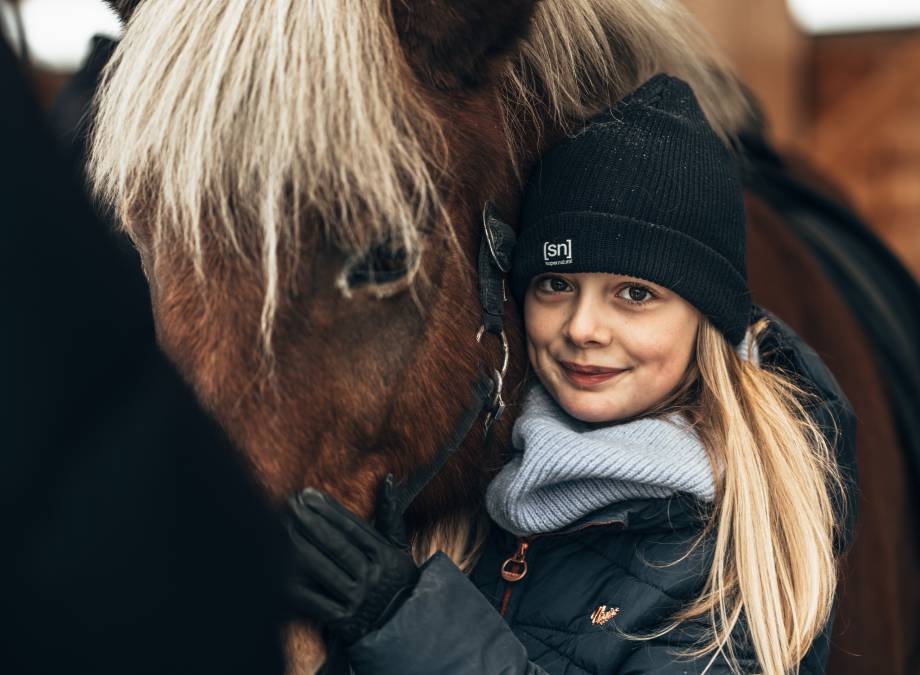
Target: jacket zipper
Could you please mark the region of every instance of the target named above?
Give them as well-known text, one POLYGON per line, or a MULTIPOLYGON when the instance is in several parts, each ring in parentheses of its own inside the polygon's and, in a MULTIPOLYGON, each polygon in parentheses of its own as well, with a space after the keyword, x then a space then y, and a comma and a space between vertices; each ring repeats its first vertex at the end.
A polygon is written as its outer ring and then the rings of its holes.
POLYGON ((612 520, 586 524, 572 529, 556 532, 534 535, 527 537, 518 537, 516 541, 516 548, 513 554, 502 563, 500 571, 502 579, 506 582, 506 587, 504 592, 500 610, 500 615, 504 618, 510 602, 511 593, 515 583, 523 579, 528 571, 528 565, 526 561, 526 553, 531 543, 538 538, 568 534, 596 526, 625 525, 623 520, 612 520))

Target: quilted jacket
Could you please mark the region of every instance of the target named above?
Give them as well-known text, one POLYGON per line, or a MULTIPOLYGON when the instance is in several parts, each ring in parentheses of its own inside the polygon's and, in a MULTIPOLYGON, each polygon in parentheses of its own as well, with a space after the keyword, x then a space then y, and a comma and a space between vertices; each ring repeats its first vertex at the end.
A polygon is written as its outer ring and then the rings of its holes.
MULTIPOLYGON (((620 633, 645 633, 664 626, 671 613, 699 596, 711 558, 711 538, 684 557, 702 530, 710 506, 683 492, 667 498, 618 501, 561 531, 519 539, 493 525, 480 560, 470 576, 463 575, 444 554, 436 555, 424 565, 419 586, 387 623, 352 646, 348 656, 357 675, 427 675, 432 673, 543 674, 687 675, 708 672, 722 675, 731 671, 723 655, 683 659, 679 654, 704 637, 705 625, 685 622, 659 639, 638 642, 625 639, 620 633)), ((848 547, 855 522, 855 419, 851 408, 824 364, 786 325, 771 316, 771 326, 759 342, 763 367, 784 369, 795 374, 800 385, 819 395, 810 412, 833 438, 841 467, 848 482, 847 503, 837 505, 845 526, 835 545, 839 553, 848 547)), ((833 616, 799 665, 804 675, 825 673, 833 616)), ((739 647, 735 650, 743 672, 761 672, 742 617, 735 634, 739 647)))

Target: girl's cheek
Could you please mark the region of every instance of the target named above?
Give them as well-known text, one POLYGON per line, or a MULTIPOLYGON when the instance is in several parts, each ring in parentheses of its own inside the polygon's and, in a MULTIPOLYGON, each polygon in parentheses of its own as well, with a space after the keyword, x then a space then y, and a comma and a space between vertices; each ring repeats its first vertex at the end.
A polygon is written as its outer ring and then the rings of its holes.
POLYGON ((671 340, 666 329, 662 329, 660 325, 655 325, 651 322, 647 325, 641 325, 634 323, 626 333, 628 337, 628 345, 637 361, 648 363, 660 363, 667 360, 671 344, 671 340))
POLYGON ((682 315, 664 323, 651 323, 634 332, 636 349, 643 353, 647 360, 665 363, 685 361, 692 352, 697 326, 692 315, 682 315))
POLYGON ((544 326, 535 320, 527 319, 525 321, 525 325, 529 350, 544 345, 545 341, 543 331, 544 326))
POLYGON ((542 306, 535 302, 528 301, 525 306, 525 327, 528 339, 538 347, 547 345, 561 329, 558 311, 554 311, 555 308, 542 306))

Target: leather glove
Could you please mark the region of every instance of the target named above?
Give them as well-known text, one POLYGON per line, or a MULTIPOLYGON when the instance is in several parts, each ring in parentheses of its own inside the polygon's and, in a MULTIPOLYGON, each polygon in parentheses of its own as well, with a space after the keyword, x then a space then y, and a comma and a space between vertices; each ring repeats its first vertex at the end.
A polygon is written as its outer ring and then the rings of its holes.
POLYGON ((298 614, 323 624, 334 638, 349 645, 385 623, 396 611, 415 586, 419 577, 419 570, 410 555, 402 516, 398 506, 393 476, 389 474, 382 483, 378 494, 375 529, 324 492, 309 487, 288 499, 285 519, 293 550, 295 567, 288 586, 288 596, 298 614))

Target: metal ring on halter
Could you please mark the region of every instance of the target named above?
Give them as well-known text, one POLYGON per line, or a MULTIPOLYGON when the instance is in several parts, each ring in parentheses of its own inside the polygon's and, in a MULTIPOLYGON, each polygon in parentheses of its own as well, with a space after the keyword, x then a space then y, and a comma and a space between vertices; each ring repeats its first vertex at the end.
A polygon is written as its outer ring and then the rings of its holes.
MULTIPOLYGON (((489 430, 493 423, 497 421, 502 415, 505 408, 505 404, 502 397, 502 392, 504 377, 506 373, 510 358, 510 353, 509 344, 504 330, 502 329, 499 335, 502 344, 503 356, 501 370, 493 370, 494 393, 492 398, 490 410, 487 414, 485 421, 486 433, 489 430)), ((481 342, 481 338, 485 332, 485 326, 481 326, 476 335, 477 342, 481 342)))

